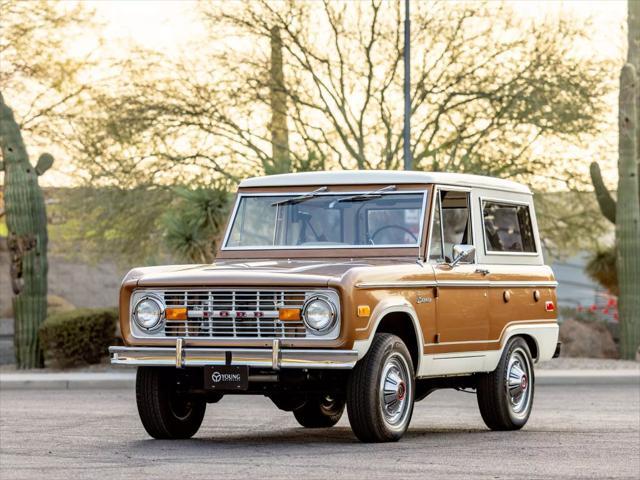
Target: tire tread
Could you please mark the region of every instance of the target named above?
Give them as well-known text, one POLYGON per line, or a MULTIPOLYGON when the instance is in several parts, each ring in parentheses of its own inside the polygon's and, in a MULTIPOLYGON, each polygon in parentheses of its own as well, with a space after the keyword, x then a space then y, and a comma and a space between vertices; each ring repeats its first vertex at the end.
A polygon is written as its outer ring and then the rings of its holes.
POLYGON ((151 437, 158 439, 184 439, 192 437, 198 430, 202 422, 207 404, 203 402, 192 402, 192 414, 185 420, 181 420, 174 417, 169 404, 169 389, 174 387, 166 378, 167 368, 159 367, 139 367, 136 376, 136 401, 140 418, 144 428, 151 437))
MULTIPOLYGON (((411 380, 413 381, 413 375, 411 357, 405 345, 399 337, 391 334, 382 333, 376 335, 365 357, 357 363, 352 372, 347 391, 347 411, 352 430, 359 440, 366 442, 386 442, 399 440, 404 432, 398 432, 390 431, 386 426, 377 405, 377 384, 379 371, 382 367, 382 360, 388 349, 398 348, 406 358, 410 369, 411 380)), ((416 386, 411 387, 412 396, 416 386)), ((412 412, 409 412, 408 426, 412 412)))
MULTIPOLYGON (((496 369, 492 372, 479 375, 477 387, 477 400, 480 412, 484 422, 489 429, 497 431, 516 430, 522 428, 526 423, 528 419, 528 415, 523 421, 515 422, 509 414, 509 407, 506 396, 503 395, 505 370, 506 370, 508 360, 513 349, 518 346, 524 349, 531 359, 530 351, 525 340, 519 337, 515 337, 510 339, 506 346, 496 369)), ((531 388, 534 388, 533 366, 532 368, 530 382, 531 388)), ((533 402, 533 393, 529 407, 530 412, 533 402)))

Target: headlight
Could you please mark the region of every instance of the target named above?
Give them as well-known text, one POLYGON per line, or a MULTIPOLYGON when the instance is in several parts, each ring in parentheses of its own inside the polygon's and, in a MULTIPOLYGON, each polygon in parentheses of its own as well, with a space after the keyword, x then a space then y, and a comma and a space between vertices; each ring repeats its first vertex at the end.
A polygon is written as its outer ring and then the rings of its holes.
POLYGON ((157 298, 148 296, 143 298, 135 305, 133 315, 137 325, 146 330, 151 330, 157 327, 162 319, 164 311, 162 303, 157 298))
POLYGON ((328 331, 335 325, 336 319, 336 311, 334 305, 327 300, 321 297, 312 297, 305 303, 303 310, 303 319, 306 325, 312 330, 319 333, 328 331))

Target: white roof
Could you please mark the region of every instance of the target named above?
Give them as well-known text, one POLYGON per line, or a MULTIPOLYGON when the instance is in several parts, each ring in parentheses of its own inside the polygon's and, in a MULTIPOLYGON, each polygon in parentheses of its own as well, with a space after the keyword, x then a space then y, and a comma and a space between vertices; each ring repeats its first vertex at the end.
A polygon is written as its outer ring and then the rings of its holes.
POLYGON ((283 174, 249 178, 242 181, 240 187, 271 187, 304 186, 345 185, 370 184, 430 184, 449 185, 467 187, 477 187, 522 193, 531 193, 528 187, 522 184, 507 180, 486 176, 454 173, 410 171, 378 170, 357 170, 355 171, 324 171, 283 174))

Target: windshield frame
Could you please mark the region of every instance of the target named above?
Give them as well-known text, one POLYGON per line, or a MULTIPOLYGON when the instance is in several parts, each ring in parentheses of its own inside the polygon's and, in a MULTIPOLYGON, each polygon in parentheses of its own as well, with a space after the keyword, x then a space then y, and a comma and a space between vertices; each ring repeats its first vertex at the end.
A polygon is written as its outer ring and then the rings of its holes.
MULTIPOLYGON (((350 251, 354 250, 371 251, 382 250, 386 252, 390 250, 400 251, 405 255, 418 253, 424 244, 425 230, 425 224, 427 217, 429 195, 431 190, 427 184, 404 189, 399 189, 383 193, 380 195, 417 194, 422 195, 421 210, 417 243, 411 244, 348 245, 313 245, 303 246, 287 245, 243 246, 231 247, 227 245, 243 198, 264 196, 279 197, 297 197, 309 191, 288 190, 284 192, 278 188, 268 192, 262 191, 258 192, 252 191, 239 191, 237 196, 225 230, 225 234, 221 243, 220 252, 305 252, 317 250, 324 251, 330 250, 339 251, 350 251)), ((360 186, 356 189, 352 188, 326 191, 316 194, 317 197, 324 196, 334 196, 340 198, 371 193, 370 188, 360 186)))

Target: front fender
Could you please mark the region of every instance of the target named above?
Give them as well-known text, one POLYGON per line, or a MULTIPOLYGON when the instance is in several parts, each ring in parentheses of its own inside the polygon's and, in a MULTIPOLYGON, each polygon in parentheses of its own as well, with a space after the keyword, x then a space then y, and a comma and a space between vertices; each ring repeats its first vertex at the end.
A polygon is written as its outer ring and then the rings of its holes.
POLYGON ((418 372, 422 361, 424 340, 417 314, 413 306, 403 296, 390 296, 379 302, 374 309, 366 326, 356 330, 370 332, 365 340, 356 340, 352 348, 358 352, 358 360, 364 357, 370 348, 374 336, 382 319, 392 313, 404 313, 408 315, 412 322, 415 332, 418 345, 418 365, 416 365, 416 372, 418 372))

